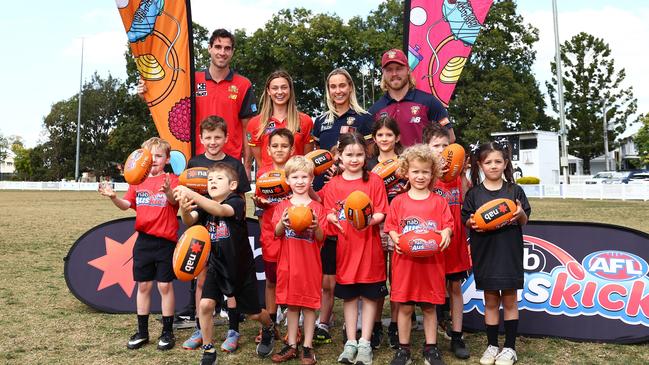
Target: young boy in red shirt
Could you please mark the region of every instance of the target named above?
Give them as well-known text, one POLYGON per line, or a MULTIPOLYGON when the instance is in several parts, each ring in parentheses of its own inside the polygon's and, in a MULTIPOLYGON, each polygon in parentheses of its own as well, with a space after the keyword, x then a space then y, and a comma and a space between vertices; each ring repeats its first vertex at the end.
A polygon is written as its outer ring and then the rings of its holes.
MULTIPOLYGON (((265 295, 265 300, 266 308, 270 315, 273 322, 277 322, 276 288, 277 276, 277 264, 280 248, 280 241, 275 235, 275 227, 272 222, 272 218, 276 207, 281 201, 290 197, 290 195, 279 197, 267 197, 260 195, 255 195, 251 198, 255 203, 257 207, 255 214, 258 218, 261 229, 260 240, 265 271, 266 280, 265 295)), ((271 166, 260 167, 257 173, 257 177, 259 177, 269 170, 284 170, 285 165, 294 151, 294 136, 287 128, 278 128, 271 132, 268 139, 267 149, 267 153, 272 160, 271 166)), ((256 339, 257 342, 261 341, 263 335, 260 331, 260 335, 256 339)), ((279 340, 279 331, 274 336, 279 340)))
POLYGON ((139 232, 133 250, 133 278, 139 284, 136 298, 137 306, 138 331, 128 340, 127 349, 137 349, 149 342, 148 321, 153 280, 156 280, 161 299, 163 329, 157 345, 158 350, 168 350, 175 346, 175 338, 173 332, 174 304, 174 295, 172 282, 175 278, 172 265, 172 259, 177 239, 178 223, 177 218, 178 206, 173 196, 172 189, 178 185, 177 176, 163 172, 165 165, 169 163, 171 145, 168 142, 155 136, 142 144, 142 148, 149 150, 153 159, 151 170, 145 181, 138 185, 130 185, 123 198, 119 198, 109 185, 100 185, 99 190, 101 195, 109 197, 115 206, 123 210, 131 208, 136 211, 135 231, 139 232))
MULTIPOLYGON (((411 317, 415 304, 421 307, 424 317, 425 344, 422 353, 426 365, 443 365, 440 351, 437 346, 437 318, 435 306, 445 302, 445 255, 441 252, 428 257, 414 257, 403 254, 397 244, 393 255, 391 291, 391 300, 399 303, 398 324, 399 347, 390 365, 405 365, 411 363, 410 341, 411 327, 411 317)), ((444 199, 430 191, 429 187, 436 177, 438 166, 437 159, 428 146, 419 144, 407 148, 400 157, 399 175, 407 177, 410 187, 408 191, 395 197, 391 203, 384 229, 394 242, 398 242, 401 235, 414 230, 424 229, 439 232, 442 237, 440 247, 442 251, 449 245, 452 233, 453 219, 448 205, 444 199)))
MULTIPOLYGON (((469 183, 464 170, 455 180, 447 183, 437 179, 434 185, 433 192, 443 197, 449 205, 454 221, 453 234, 449 248, 445 251, 446 265, 446 279, 447 293, 449 294, 451 314, 451 327, 450 331, 451 341, 451 350, 458 359, 469 359, 470 353, 462 337, 463 301, 461 286, 461 282, 468 277, 468 271, 471 267, 465 227, 462 223, 461 210, 465 194, 468 189, 469 183)), ((440 158, 442 151, 450 144, 449 130, 435 123, 426 127, 423 133, 424 143, 430 147, 437 158, 440 158)), ((445 172, 448 167, 442 165, 442 171, 445 172)))
MULTIPOLYGON (((235 192, 238 184, 236 171, 226 163, 219 162, 208 169, 208 190, 209 198, 201 195, 183 186, 177 186, 173 194, 180 203, 182 221, 189 226, 199 222, 207 228, 211 237, 212 245, 205 282, 199 307, 199 315, 204 353, 201 364, 216 364, 216 351, 212 342, 212 315, 218 299, 224 296, 235 298, 234 302, 228 301, 228 305, 236 303, 237 308, 227 308, 247 315, 262 322, 265 332, 273 333, 274 325, 267 312, 260 307, 257 291, 256 273, 252 249, 249 244, 247 227, 245 219, 245 200, 235 192)), ((263 357, 271 354, 275 339, 269 336, 266 341, 262 341, 257 347, 257 354, 263 357)), ((238 314, 236 323, 238 327, 238 314)))
POLYGON ((321 204, 311 199, 309 194, 313 178, 314 163, 303 156, 294 156, 286 163, 285 168, 288 183, 293 193, 292 197, 279 203, 274 211, 272 221, 275 226, 275 235, 280 238, 281 245, 277 270, 277 287, 276 292, 277 304, 288 305, 288 340, 286 346, 271 358, 275 362, 282 362, 297 357, 297 339, 300 311, 304 314, 304 338, 301 365, 311 365, 316 363, 315 355, 312 346, 316 316, 315 311, 320 307, 321 297, 322 270, 320 254, 321 245, 324 238, 323 228, 326 223, 326 215, 321 204), (301 206, 309 207, 313 215, 311 225, 303 231, 296 231, 291 225, 288 211, 291 206, 301 206))

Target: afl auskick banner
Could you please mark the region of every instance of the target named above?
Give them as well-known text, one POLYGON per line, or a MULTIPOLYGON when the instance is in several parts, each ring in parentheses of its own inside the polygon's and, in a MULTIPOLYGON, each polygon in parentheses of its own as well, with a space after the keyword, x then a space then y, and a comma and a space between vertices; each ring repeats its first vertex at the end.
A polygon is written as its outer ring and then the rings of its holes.
POLYGON ((404 51, 408 54, 409 64, 419 89, 435 95, 444 105, 448 106, 456 84, 467 61, 473 45, 484 23, 493 0, 405 0, 404 34, 404 51))
MULTIPOLYGON (((133 279, 133 259, 132 254, 137 234, 134 230, 135 218, 130 217, 106 222, 89 230, 75 242, 64 259, 64 275, 69 289, 80 301, 100 311, 111 313, 136 313, 136 283, 133 279)), ((258 222, 253 219, 247 219, 249 238, 244 244, 250 244, 254 254, 257 274, 260 299, 263 305, 265 280, 260 244, 258 238, 260 233, 258 222)), ((185 307, 189 298, 189 282, 174 280, 175 301, 176 309, 185 307)), ((160 298, 158 290, 154 288, 152 292, 151 311, 160 313, 160 298)), ((178 237, 186 230, 186 226, 180 221, 178 237)))
MULTIPOLYGON (((552 336, 576 340, 621 343, 636 343, 649 340, 649 264, 649 234, 618 226, 590 223, 558 222, 539 222, 531 222, 524 227, 524 264, 525 274, 524 289, 518 291, 518 302, 520 314, 519 333, 534 336, 552 336)), ((472 274, 463 285, 464 307, 464 327, 470 330, 484 331, 484 303, 482 291, 476 290, 472 274)))
POLYGON ((184 1, 154 0, 115 0, 117 5, 137 67, 139 74, 146 82, 147 90, 144 96, 160 137, 170 142, 172 147, 170 163, 176 175, 186 168, 187 161, 192 155, 193 108, 192 93, 193 77, 192 32, 189 0, 184 1))

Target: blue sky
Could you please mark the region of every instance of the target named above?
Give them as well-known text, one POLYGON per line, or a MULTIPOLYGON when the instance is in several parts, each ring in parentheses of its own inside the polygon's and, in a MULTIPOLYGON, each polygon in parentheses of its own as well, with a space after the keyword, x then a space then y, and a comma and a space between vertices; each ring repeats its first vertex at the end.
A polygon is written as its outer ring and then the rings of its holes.
MULTIPOLYGON (((4 115, 0 122, 0 133, 5 136, 16 135, 23 137, 30 148, 47 137, 42 134, 43 118, 47 115, 53 103, 69 98, 79 91, 80 39, 84 37, 84 77, 86 81, 94 71, 105 77, 109 72, 114 76, 123 78, 125 65, 123 54, 126 43, 126 36, 116 8, 114 0, 91 1, 71 0, 62 3, 42 0, 29 2, 9 2, 0 16, 0 24, 3 24, 2 41, 6 50, 0 58, 0 80, 4 81, 0 93, 4 115)), ((624 67, 627 72, 626 86, 633 86, 640 112, 649 113, 649 73, 645 72, 643 60, 649 59, 649 49, 645 48, 649 34, 649 2, 626 0, 558 0, 560 37, 562 42, 582 30, 603 38, 612 47, 617 67, 624 67)), ((194 0, 192 4, 193 19, 211 30, 218 27, 241 28, 253 31, 259 27, 275 12, 282 8, 301 6, 317 12, 333 12, 346 19, 356 15, 365 15, 377 6, 378 0, 246 0, 242 1, 194 0)), ((534 69, 542 91, 546 92, 543 82, 550 77, 549 64, 554 55, 554 42, 551 0, 518 0, 519 10, 527 22, 539 28, 541 40, 536 44, 537 60, 534 69)))

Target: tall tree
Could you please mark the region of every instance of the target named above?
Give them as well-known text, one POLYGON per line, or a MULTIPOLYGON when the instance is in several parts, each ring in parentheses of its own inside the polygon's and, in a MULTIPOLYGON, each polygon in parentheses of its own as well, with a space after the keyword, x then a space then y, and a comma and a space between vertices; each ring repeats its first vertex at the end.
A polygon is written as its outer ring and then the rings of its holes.
MULTIPOLYGON (((611 148, 616 137, 626 129, 627 123, 637 108, 637 101, 634 97, 632 87, 622 87, 626 74, 624 68, 616 70, 614 57, 609 46, 603 39, 581 32, 562 44, 560 48, 562 65, 566 122, 568 129, 568 152, 583 159, 585 172, 590 172, 590 160, 604 153, 604 109, 606 114, 608 140, 611 148)), ((558 112, 558 105, 556 97, 557 78, 553 76, 552 81, 546 83, 551 99, 553 109, 558 112)), ((551 63, 552 74, 556 75, 556 62, 551 63)))
POLYGON ((643 125, 633 139, 640 158, 641 165, 649 165, 649 112, 639 119, 643 125))
POLYGON ((529 24, 525 23, 521 15, 517 13, 517 5, 515 1, 508 0, 494 2, 487 17, 484 28, 477 39, 468 62, 463 71, 449 106, 450 119, 454 122, 459 142, 466 145, 477 140, 484 141, 491 139, 490 134, 494 132, 532 130, 556 130, 558 123, 544 113, 545 101, 532 72, 532 66, 536 57, 536 53, 533 47, 538 40, 539 30, 529 24))

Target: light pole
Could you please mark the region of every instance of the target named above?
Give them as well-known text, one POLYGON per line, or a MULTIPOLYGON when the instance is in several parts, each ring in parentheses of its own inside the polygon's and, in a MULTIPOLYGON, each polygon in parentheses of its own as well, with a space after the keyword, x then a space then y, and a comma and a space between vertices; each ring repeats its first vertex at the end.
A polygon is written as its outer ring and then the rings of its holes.
POLYGON ((367 66, 363 65, 360 69, 360 72, 362 76, 362 96, 363 108, 366 109, 366 95, 365 78, 367 75, 369 70, 367 66))
POLYGON ((556 74, 558 86, 559 116, 560 114, 560 128, 561 150, 560 165, 563 176, 563 181, 565 184, 569 183, 568 159, 567 146, 567 134, 565 118, 563 94, 563 84, 561 66, 558 25, 556 0, 552 0, 553 10, 554 33, 555 37, 555 52, 556 74))
POLYGON ((80 79, 80 84, 78 100, 78 107, 77 130, 76 147, 75 170, 75 181, 78 182, 80 181, 79 167, 80 145, 80 129, 81 109, 82 93, 83 71, 83 58, 84 40, 85 39, 81 38, 81 56, 80 79))
POLYGON ((607 110, 606 109, 606 99, 602 99, 603 119, 603 126, 604 144, 605 166, 605 171, 611 170, 610 169, 609 159, 608 138, 608 128, 606 114, 607 110))

